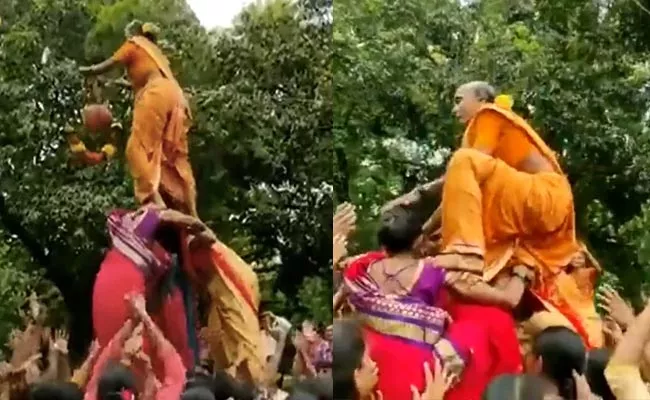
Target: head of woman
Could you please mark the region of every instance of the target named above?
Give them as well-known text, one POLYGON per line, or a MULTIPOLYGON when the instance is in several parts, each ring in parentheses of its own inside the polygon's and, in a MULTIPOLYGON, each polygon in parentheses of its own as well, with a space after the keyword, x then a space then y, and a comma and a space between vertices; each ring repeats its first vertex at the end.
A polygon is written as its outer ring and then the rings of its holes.
POLYGON ((137 393, 136 378, 132 371, 121 363, 110 363, 100 377, 97 389, 97 400, 122 400, 126 398, 137 399, 137 393))
POLYGON ((360 326, 357 321, 347 319, 335 321, 333 328, 333 361, 332 365, 333 387, 333 392, 342 398, 357 400, 367 398, 373 391, 378 380, 376 363, 370 357, 364 342, 363 334, 360 326))
POLYGON ((30 400, 79 400, 83 399, 83 393, 76 384, 66 382, 43 382, 35 385, 31 387, 29 397, 30 400))
POLYGON ((564 399, 571 400, 576 400, 576 385, 574 380, 573 373, 583 374, 586 362, 586 348, 580 336, 566 327, 550 327, 540 332, 534 339, 531 352, 527 357, 526 366, 529 373, 535 374, 545 379, 557 389, 557 393, 564 399))
POLYGON ((470 121, 478 111, 481 106, 487 103, 493 103, 496 97, 496 91, 489 83, 481 81, 473 81, 459 86, 454 97, 454 106, 453 111, 456 116, 462 123, 466 123, 470 121))
POLYGON ((126 38, 130 38, 134 36, 144 36, 152 42, 157 43, 160 33, 160 28, 155 24, 151 22, 146 22, 144 23, 138 20, 133 20, 126 26, 125 30, 125 34, 126 38))
POLYGON ((545 382, 542 378, 532 375, 523 374, 525 375, 505 374, 494 379, 485 390, 482 396, 482 400, 546 400, 545 395, 545 382))
POLYGON ((404 206, 398 206, 383 213, 381 217, 381 224, 377 236, 380 246, 389 254, 395 254, 409 252, 413 249, 414 245, 422 233, 422 227, 428 218, 416 209, 404 206))

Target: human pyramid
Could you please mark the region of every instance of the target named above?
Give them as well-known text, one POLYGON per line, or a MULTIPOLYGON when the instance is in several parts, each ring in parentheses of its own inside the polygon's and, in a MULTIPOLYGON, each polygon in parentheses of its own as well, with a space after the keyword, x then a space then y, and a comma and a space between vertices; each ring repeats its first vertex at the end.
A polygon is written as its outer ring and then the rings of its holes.
MULTIPOLYGON (((218 240, 213 232, 198 217, 196 206, 196 187, 190 163, 187 137, 192 119, 188 101, 170 69, 169 62, 156 44, 158 29, 154 24, 135 22, 126 27, 127 40, 112 57, 96 65, 79 69, 91 79, 90 98, 96 103, 101 103, 101 90, 98 83, 100 76, 119 66, 125 67, 135 98, 132 127, 126 147, 125 158, 134 183, 135 198, 140 207, 134 210, 112 210, 106 219, 111 245, 100 267, 93 289, 93 328, 99 348, 110 349, 117 341, 122 343, 137 332, 143 337, 140 352, 147 360, 132 367, 139 381, 145 381, 148 368, 152 369, 159 385, 164 385, 170 375, 183 371, 180 387, 167 389, 177 393, 171 397, 178 398, 185 382, 184 372, 199 366, 202 349, 207 347, 211 368, 227 371, 232 376, 255 385, 264 381, 258 309, 260 298, 256 274, 234 251, 218 240), (198 334, 199 320, 197 298, 210 298, 206 327, 198 334)), ((117 152, 113 143, 105 144, 100 152, 89 151, 73 130, 68 129, 70 149, 77 164, 94 165, 110 160, 117 152)), ((86 130, 97 132, 120 131, 121 125, 115 124, 107 105, 91 103, 82 111, 86 130)), ((90 385, 100 377, 90 377, 90 385)), ((102 365, 95 367, 95 371, 102 371, 102 365)))
MULTIPOLYGON (((341 313, 350 313, 363 328, 363 341, 367 354, 363 359, 379 372, 375 385, 367 385, 371 393, 386 399, 408 399, 424 390, 434 374, 444 382, 447 400, 479 400, 496 376, 523 373, 525 356, 539 343, 541 332, 567 334, 587 350, 601 347, 604 341, 602 324, 595 308, 594 287, 600 268, 585 246, 576 239, 573 197, 570 185, 555 154, 526 121, 512 111, 512 99, 506 95, 497 96, 493 87, 484 82, 471 82, 457 88, 454 112, 466 126, 460 148, 453 153, 442 177, 392 201, 383 207, 377 236, 381 249, 343 260, 343 284, 334 296, 334 307, 341 313)), ((338 209, 334 221, 334 257, 344 257, 347 237, 356 219, 353 205, 343 204, 338 209)), ((346 366, 337 362, 338 350, 335 325, 335 375, 341 368, 340 379, 335 379, 335 391, 360 391, 358 382, 344 386, 346 366)), ((559 389, 562 398, 572 398, 567 391, 576 392, 573 384, 559 389)), ((341 324, 339 334, 351 328, 341 324)))

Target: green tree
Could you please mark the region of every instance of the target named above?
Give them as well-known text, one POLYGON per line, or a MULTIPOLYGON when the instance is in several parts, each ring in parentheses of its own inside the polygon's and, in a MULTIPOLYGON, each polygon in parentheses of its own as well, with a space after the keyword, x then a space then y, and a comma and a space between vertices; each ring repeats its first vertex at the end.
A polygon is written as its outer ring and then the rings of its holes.
POLYGON ((392 197, 413 187, 417 183, 439 176, 463 129, 451 115, 453 92, 458 84, 472 80, 488 80, 502 91, 514 95, 516 110, 529 119, 560 156, 573 186, 581 234, 589 243, 605 267, 617 276, 630 295, 637 295, 650 272, 646 250, 648 221, 641 208, 650 195, 650 180, 645 168, 650 137, 646 129, 648 108, 646 44, 642 27, 621 29, 631 12, 637 12, 632 1, 618 1, 609 6, 594 2, 549 2, 486 0, 473 2, 409 0, 397 3, 375 0, 347 1, 336 2, 334 40, 334 137, 336 153, 335 196, 337 201, 350 200, 359 205, 362 221, 357 237, 360 250, 374 247, 374 224, 379 206, 392 197))
MULTIPOLYGON (((104 226, 105 212, 114 207, 134 207, 130 180, 121 156, 107 164, 81 169, 69 165, 63 128, 68 124, 79 127, 83 102, 82 79, 76 68, 110 56, 123 39, 124 26, 131 18, 156 22, 163 28, 163 45, 180 80, 190 95, 196 120, 191 134, 191 158, 198 185, 200 215, 225 242, 233 246, 247 261, 254 262, 268 285, 263 291, 271 298, 295 299, 304 279, 315 276, 330 279, 331 182, 328 151, 331 147, 330 24, 318 18, 323 11, 305 2, 274 1, 245 8, 234 27, 209 32, 202 28, 183 0, 55 1, 32 0, 3 4, 3 30, 0 36, 0 124, 5 127, 0 134, 0 226, 27 255, 24 265, 40 272, 60 290, 72 323, 72 347, 81 352, 91 337, 90 306, 93 279, 108 243, 104 226)), ((130 123, 131 93, 123 91, 108 94, 114 115, 127 129, 130 123)), ((276 303, 276 312, 308 314, 309 306, 290 301, 276 303)), ((106 139, 83 134, 88 145, 100 144, 106 139)))

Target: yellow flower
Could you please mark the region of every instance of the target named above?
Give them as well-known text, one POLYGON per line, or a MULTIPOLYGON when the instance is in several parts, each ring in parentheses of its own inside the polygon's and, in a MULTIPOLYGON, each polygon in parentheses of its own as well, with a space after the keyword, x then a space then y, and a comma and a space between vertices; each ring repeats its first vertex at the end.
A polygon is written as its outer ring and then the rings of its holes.
POLYGON ((156 24, 149 22, 142 24, 142 32, 146 34, 149 33, 151 34, 156 35, 160 34, 160 29, 156 24))
POLYGON ((494 102, 496 106, 507 110, 511 110, 513 106, 514 102, 512 96, 503 94, 496 97, 494 102))
POLYGON ((116 152, 116 147, 111 144, 107 144, 102 147, 101 151, 106 155, 108 159, 110 159, 114 156, 116 152))
POLYGON ((77 142, 79 143, 71 144, 70 146, 70 150, 74 153, 76 154, 83 153, 86 151, 86 147, 84 143, 81 141, 77 142))

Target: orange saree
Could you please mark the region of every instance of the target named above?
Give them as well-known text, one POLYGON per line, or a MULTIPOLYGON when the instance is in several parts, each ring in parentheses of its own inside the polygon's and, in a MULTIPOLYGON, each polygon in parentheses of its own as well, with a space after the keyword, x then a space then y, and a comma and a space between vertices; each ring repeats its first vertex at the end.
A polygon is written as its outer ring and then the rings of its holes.
POLYGON ((259 384, 263 382, 265 372, 262 348, 262 336, 259 324, 258 311, 260 296, 258 280, 255 272, 237 253, 223 243, 218 241, 210 249, 194 249, 189 256, 193 268, 203 277, 211 302, 208 317, 207 330, 209 334, 208 342, 211 358, 219 368, 244 381, 259 384))
POLYGON ((442 196, 442 211, 441 254, 437 259, 442 264, 483 274, 486 280, 493 280, 503 268, 523 264, 536 272, 531 290, 563 314, 590 345, 595 345, 601 341, 586 331, 585 324, 595 309, 592 301, 590 308, 583 297, 578 294, 577 280, 567 274, 567 269, 581 249, 575 235, 575 220, 571 188, 553 152, 526 121, 512 112, 492 105, 485 105, 468 125, 463 138, 462 148, 455 152, 448 164, 442 196), (536 152, 551 166, 551 170, 537 173, 524 172, 516 169, 532 151, 536 152))
POLYGON ((168 60, 156 45, 144 37, 136 36, 128 40, 111 58, 124 65, 135 92, 135 99, 132 129, 126 148, 126 157, 134 183, 135 198, 142 204, 150 201, 158 192, 169 207, 196 216, 196 188, 189 157, 187 136, 191 119, 190 109, 181 88, 170 69, 168 60))

